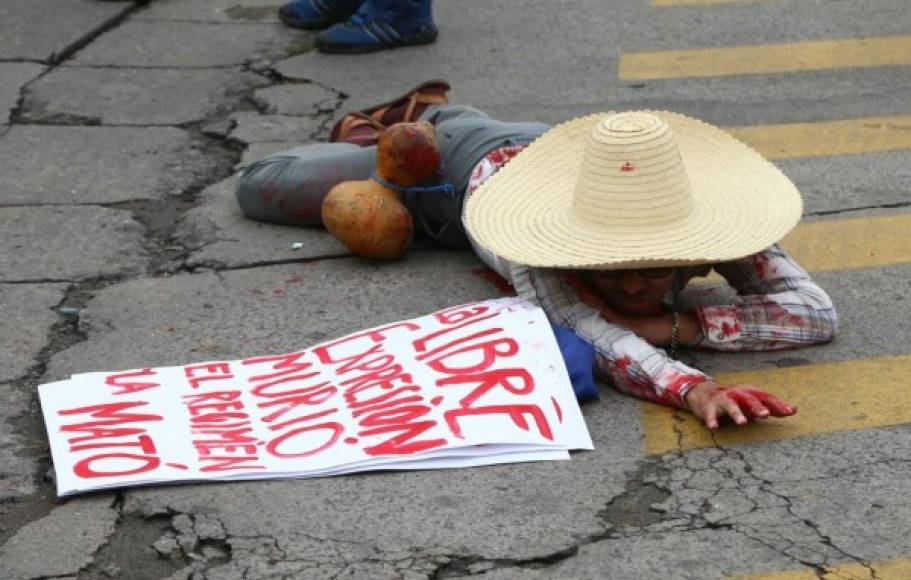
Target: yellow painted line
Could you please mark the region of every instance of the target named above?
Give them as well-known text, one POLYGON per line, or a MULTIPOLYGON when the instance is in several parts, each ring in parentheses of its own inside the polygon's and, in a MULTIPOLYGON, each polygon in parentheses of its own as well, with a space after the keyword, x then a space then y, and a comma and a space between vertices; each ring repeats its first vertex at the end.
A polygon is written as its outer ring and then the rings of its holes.
POLYGON ((871 563, 869 568, 857 563, 845 564, 826 568, 826 572, 820 576, 810 569, 777 572, 740 576, 728 577, 729 580, 864 580, 908 580, 911 576, 911 560, 905 559, 887 561, 871 563))
POLYGON ((819 580, 819 576, 813 571, 809 569, 797 570, 776 572, 743 576, 724 577, 728 580, 819 580))
POLYGON ((888 116, 831 121, 735 127, 726 127, 726 131, 757 150, 770 160, 804 157, 830 156, 880 152, 911 149, 911 116, 888 116))
POLYGON ((847 68, 904 65, 911 65, 911 36, 888 37, 741 46, 672 51, 633 53, 622 55, 619 64, 618 75, 621 80, 674 79, 692 77, 710 77, 730 75, 776 73, 847 68))
MULTIPOLYGON (((801 223, 781 242, 781 246, 805 270, 812 273, 831 271, 840 271, 911 263, 911 213, 893 215, 843 219, 834 219, 801 223)), ((715 284, 724 282, 723 278, 713 271, 708 277, 692 280, 694 284, 715 284)))
POLYGON ((798 414, 786 419, 772 419, 743 428, 725 426, 713 435, 690 413, 644 402, 640 405, 647 454, 653 455, 675 450, 747 444, 794 438, 818 434, 857 430, 911 423, 911 355, 903 355, 832 363, 722 374, 715 377, 719 382, 733 384, 752 384, 767 390, 798 407, 798 414))
POLYGON ((743 4, 757 1, 759 0, 651 0, 651 6, 656 7, 687 6, 702 5, 725 4, 743 4))
POLYGON ((812 272, 878 267, 895 264, 911 263, 911 214, 894 215, 806 222, 799 225, 782 242, 782 247, 806 270, 812 272))

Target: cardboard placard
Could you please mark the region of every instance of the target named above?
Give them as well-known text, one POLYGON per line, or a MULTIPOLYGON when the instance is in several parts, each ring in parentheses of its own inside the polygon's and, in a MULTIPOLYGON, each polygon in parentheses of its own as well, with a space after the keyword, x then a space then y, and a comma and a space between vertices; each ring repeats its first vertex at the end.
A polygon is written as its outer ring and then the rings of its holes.
POLYGON ((593 448, 550 326, 542 310, 515 297, 457 306, 422 317, 365 330, 297 352, 176 366, 74 375, 70 380, 42 385, 39 392, 61 496, 98 489, 154 483, 218 480, 313 477, 381 469, 428 469, 547 459, 567 459, 567 450, 593 448))

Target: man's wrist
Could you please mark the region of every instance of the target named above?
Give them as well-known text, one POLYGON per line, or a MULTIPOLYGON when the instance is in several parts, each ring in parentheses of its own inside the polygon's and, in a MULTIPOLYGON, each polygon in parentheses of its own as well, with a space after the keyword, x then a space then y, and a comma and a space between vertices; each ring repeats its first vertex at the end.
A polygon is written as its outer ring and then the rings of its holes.
POLYGON ((679 324, 680 314, 675 310, 672 314, 672 323, 670 343, 670 355, 675 358, 676 354, 676 351, 679 344, 680 335, 679 324))
POLYGON ((693 410, 695 404, 697 406, 700 400, 708 396, 713 389, 714 384, 711 379, 706 378, 706 379, 693 384, 683 393, 682 397, 684 404, 688 409, 693 410))
POLYGON ((692 312, 682 312, 679 316, 679 344, 684 345, 691 345, 695 343, 701 334, 699 322, 697 316, 692 312))

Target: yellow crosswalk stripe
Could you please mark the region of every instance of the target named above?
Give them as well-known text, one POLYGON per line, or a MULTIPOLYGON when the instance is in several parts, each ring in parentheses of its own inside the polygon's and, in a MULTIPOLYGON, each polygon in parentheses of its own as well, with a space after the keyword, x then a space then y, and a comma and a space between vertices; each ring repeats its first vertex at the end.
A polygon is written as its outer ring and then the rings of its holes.
POLYGON ((834 219, 802 223, 782 241, 782 247, 808 272, 843 270, 911 263, 911 213, 904 214, 843 219, 834 219))
POLYGON ((847 68, 902 65, 911 65, 911 36, 868 38, 709 48, 689 50, 632 53, 622 55, 619 64, 618 75, 621 80, 645 80, 775 73, 847 68))
POLYGON ((788 419, 772 419, 744 428, 728 426, 712 434, 691 413, 644 402, 640 406, 645 436, 646 452, 651 455, 678 450, 765 442, 813 435, 911 423, 911 354, 822 364, 750 371, 717 375, 715 379, 722 383, 757 385, 798 407, 798 414, 788 419))
POLYGON ((820 576, 815 571, 808 568, 801 570, 787 571, 728 577, 728 580, 871 580, 875 579, 884 580, 906 580, 911 578, 911 560, 907 559, 892 560, 872 563, 868 567, 858 563, 853 563, 827 567, 825 572, 820 576))
MULTIPOLYGON (((911 263, 911 213, 904 214, 825 220, 801 223, 779 244, 804 269, 811 273, 848 270, 911 263)), ((693 279, 692 284, 716 284, 724 282, 723 278, 713 271, 708 277, 693 279)))
POLYGON ((724 128, 727 132, 756 149, 767 158, 772 160, 779 159, 857 154, 911 149, 911 116, 902 115, 830 121, 733 127, 724 128))
POLYGON ((651 0, 651 6, 656 7, 683 6, 707 5, 718 4, 741 4, 759 1, 757 0, 651 0))

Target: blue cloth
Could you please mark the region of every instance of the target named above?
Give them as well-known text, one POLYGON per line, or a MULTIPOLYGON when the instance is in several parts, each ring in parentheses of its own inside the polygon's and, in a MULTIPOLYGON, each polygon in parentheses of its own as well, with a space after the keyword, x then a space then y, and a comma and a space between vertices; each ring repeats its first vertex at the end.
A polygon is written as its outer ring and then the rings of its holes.
POLYGON ((593 346, 578 336, 571 330, 563 326, 551 324, 555 336, 568 372, 576 398, 581 402, 599 399, 600 395, 594 383, 593 369, 595 352, 593 346))

